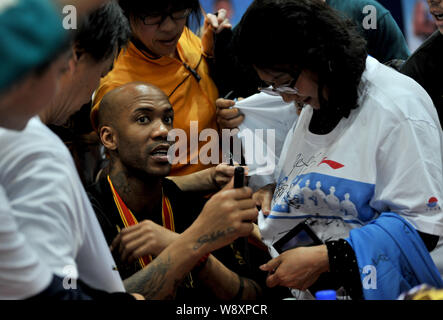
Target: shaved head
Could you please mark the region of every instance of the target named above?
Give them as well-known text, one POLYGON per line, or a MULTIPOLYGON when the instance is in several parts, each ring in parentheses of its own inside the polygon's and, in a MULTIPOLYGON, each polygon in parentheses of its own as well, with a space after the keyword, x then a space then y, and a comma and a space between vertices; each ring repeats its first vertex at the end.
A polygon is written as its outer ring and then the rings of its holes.
POLYGON ((124 85, 107 93, 101 101, 98 111, 99 136, 110 157, 111 163, 111 170, 122 170, 127 173, 131 172, 133 176, 155 177, 163 177, 169 174, 171 165, 168 160, 167 153, 171 144, 167 139, 169 133, 173 128, 174 111, 166 95, 158 88, 150 84, 139 82, 132 82, 124 85))
POLYGON ((156 100, 160 99, 169 102, 167 97, 162 90, 155 86, 144 82, 132 82, 121 86, 109 92, 103 97, 98 110, 98 130, 104 126, 118 127, 119 121, 122 117, 122 114, 129 111, 129 108, 142 99, 150 99, 150 97, 156 100))

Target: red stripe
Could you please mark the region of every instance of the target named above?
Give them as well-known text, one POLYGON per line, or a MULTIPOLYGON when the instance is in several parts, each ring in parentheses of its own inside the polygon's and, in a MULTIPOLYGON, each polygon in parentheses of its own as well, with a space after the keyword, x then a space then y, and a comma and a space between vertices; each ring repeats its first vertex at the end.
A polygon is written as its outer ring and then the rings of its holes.
POLYGON ((166 202, 166 197, 164 196, 162 197, 163 207, 163 212, 162 212, 164 219, 164 227, 170 230, 172 230, 172 227, 171 222, 169 209, 166 202))
POLYGON ((328 158, 323 158, 323 160, 318 164, 320 165, 324 163, 328 165, 333 169, 335 170, 340 168, 344 167, 344 165, 335 161, 329 160, 326 159, 328 158))

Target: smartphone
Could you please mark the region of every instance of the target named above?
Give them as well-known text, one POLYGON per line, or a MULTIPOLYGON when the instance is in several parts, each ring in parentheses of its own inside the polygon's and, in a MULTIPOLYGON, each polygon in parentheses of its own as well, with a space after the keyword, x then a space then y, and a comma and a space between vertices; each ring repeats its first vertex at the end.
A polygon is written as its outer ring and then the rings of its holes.
POLYGON ((292 229, 283 237, 272 245, 279 254, 285 251, 299 247, 303 247, 320 245, 324 243, 320 240, 309 226, 306 220, 303 222, 298 224, 292 229))
POLYGON ((242 167, 236 167, 234 173, 234 188, 240 188, 244 187, 244 168, 242 167))

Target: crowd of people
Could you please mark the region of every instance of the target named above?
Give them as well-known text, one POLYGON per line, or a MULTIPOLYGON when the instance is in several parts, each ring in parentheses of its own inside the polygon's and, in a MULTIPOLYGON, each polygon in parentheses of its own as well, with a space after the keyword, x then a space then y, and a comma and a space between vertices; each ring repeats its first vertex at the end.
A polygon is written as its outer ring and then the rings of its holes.
POLYGON ((251 300, 314 299, 317 292, 332 289, 340 299, 358 300, 411 298, 419 288, 443 289, 443 160, 443 82, 439 73, 443 70, 443 0, 427 0, 438 29, 421 47, 411 54, 399 28, 389 12, 375 0, 254 0, 234 29, 224 8, 210 14, 203 11, 198 0, 1 0, 0 9, 0 221, 0 299, 107 300, 174 300, 200 302, 251 300), (243 167, 248 175, 246 163, 223 162, 225 154, 211 154, 211 164, 200 160, 210 144, 222 147, 222 141, 207 135, 208 129, 220 133, 237 129, 247 117, 235 104, 253 95, 280 96, 282 104, 292 103, 299 115, 286 136, 271 182, 252 191, 245 176, 240 186, 234 185, 235 168, 243 167), (75 8, 78 22, 73 30, 64 29, 63 9, 68 3, 75 8), (377 28, 365 28, 365 7, 375 8, 377 28), (181 161, 171 161, 176 147, 187 151, 181 161), (190 21, 202 21, 199 37, 189 27, 190 21), (186 139, 170 140, 171 133, 178 128, 186 139))

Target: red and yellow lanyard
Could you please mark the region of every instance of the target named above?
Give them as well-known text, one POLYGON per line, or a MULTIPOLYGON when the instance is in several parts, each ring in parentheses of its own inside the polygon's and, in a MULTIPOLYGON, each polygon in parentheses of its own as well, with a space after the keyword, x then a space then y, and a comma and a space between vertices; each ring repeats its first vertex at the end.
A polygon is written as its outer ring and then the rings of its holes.
MULTIPOLYGON (((125 228, 131 226, 138 224, 137 220, 129 208, 125 204, 115 189, 109 176, 109 174, 107 178, 112 191, 114 200, 125 228)), ((171 231, 175 232, 175 229, 173 213, 170 201, 164 194, 162 189, 162 218, 163 226, 171 231)), ((149 256, 142 257, 138 258, 141 268, 143 268, 147 265, 153 260, 150 254, 149 256)))

